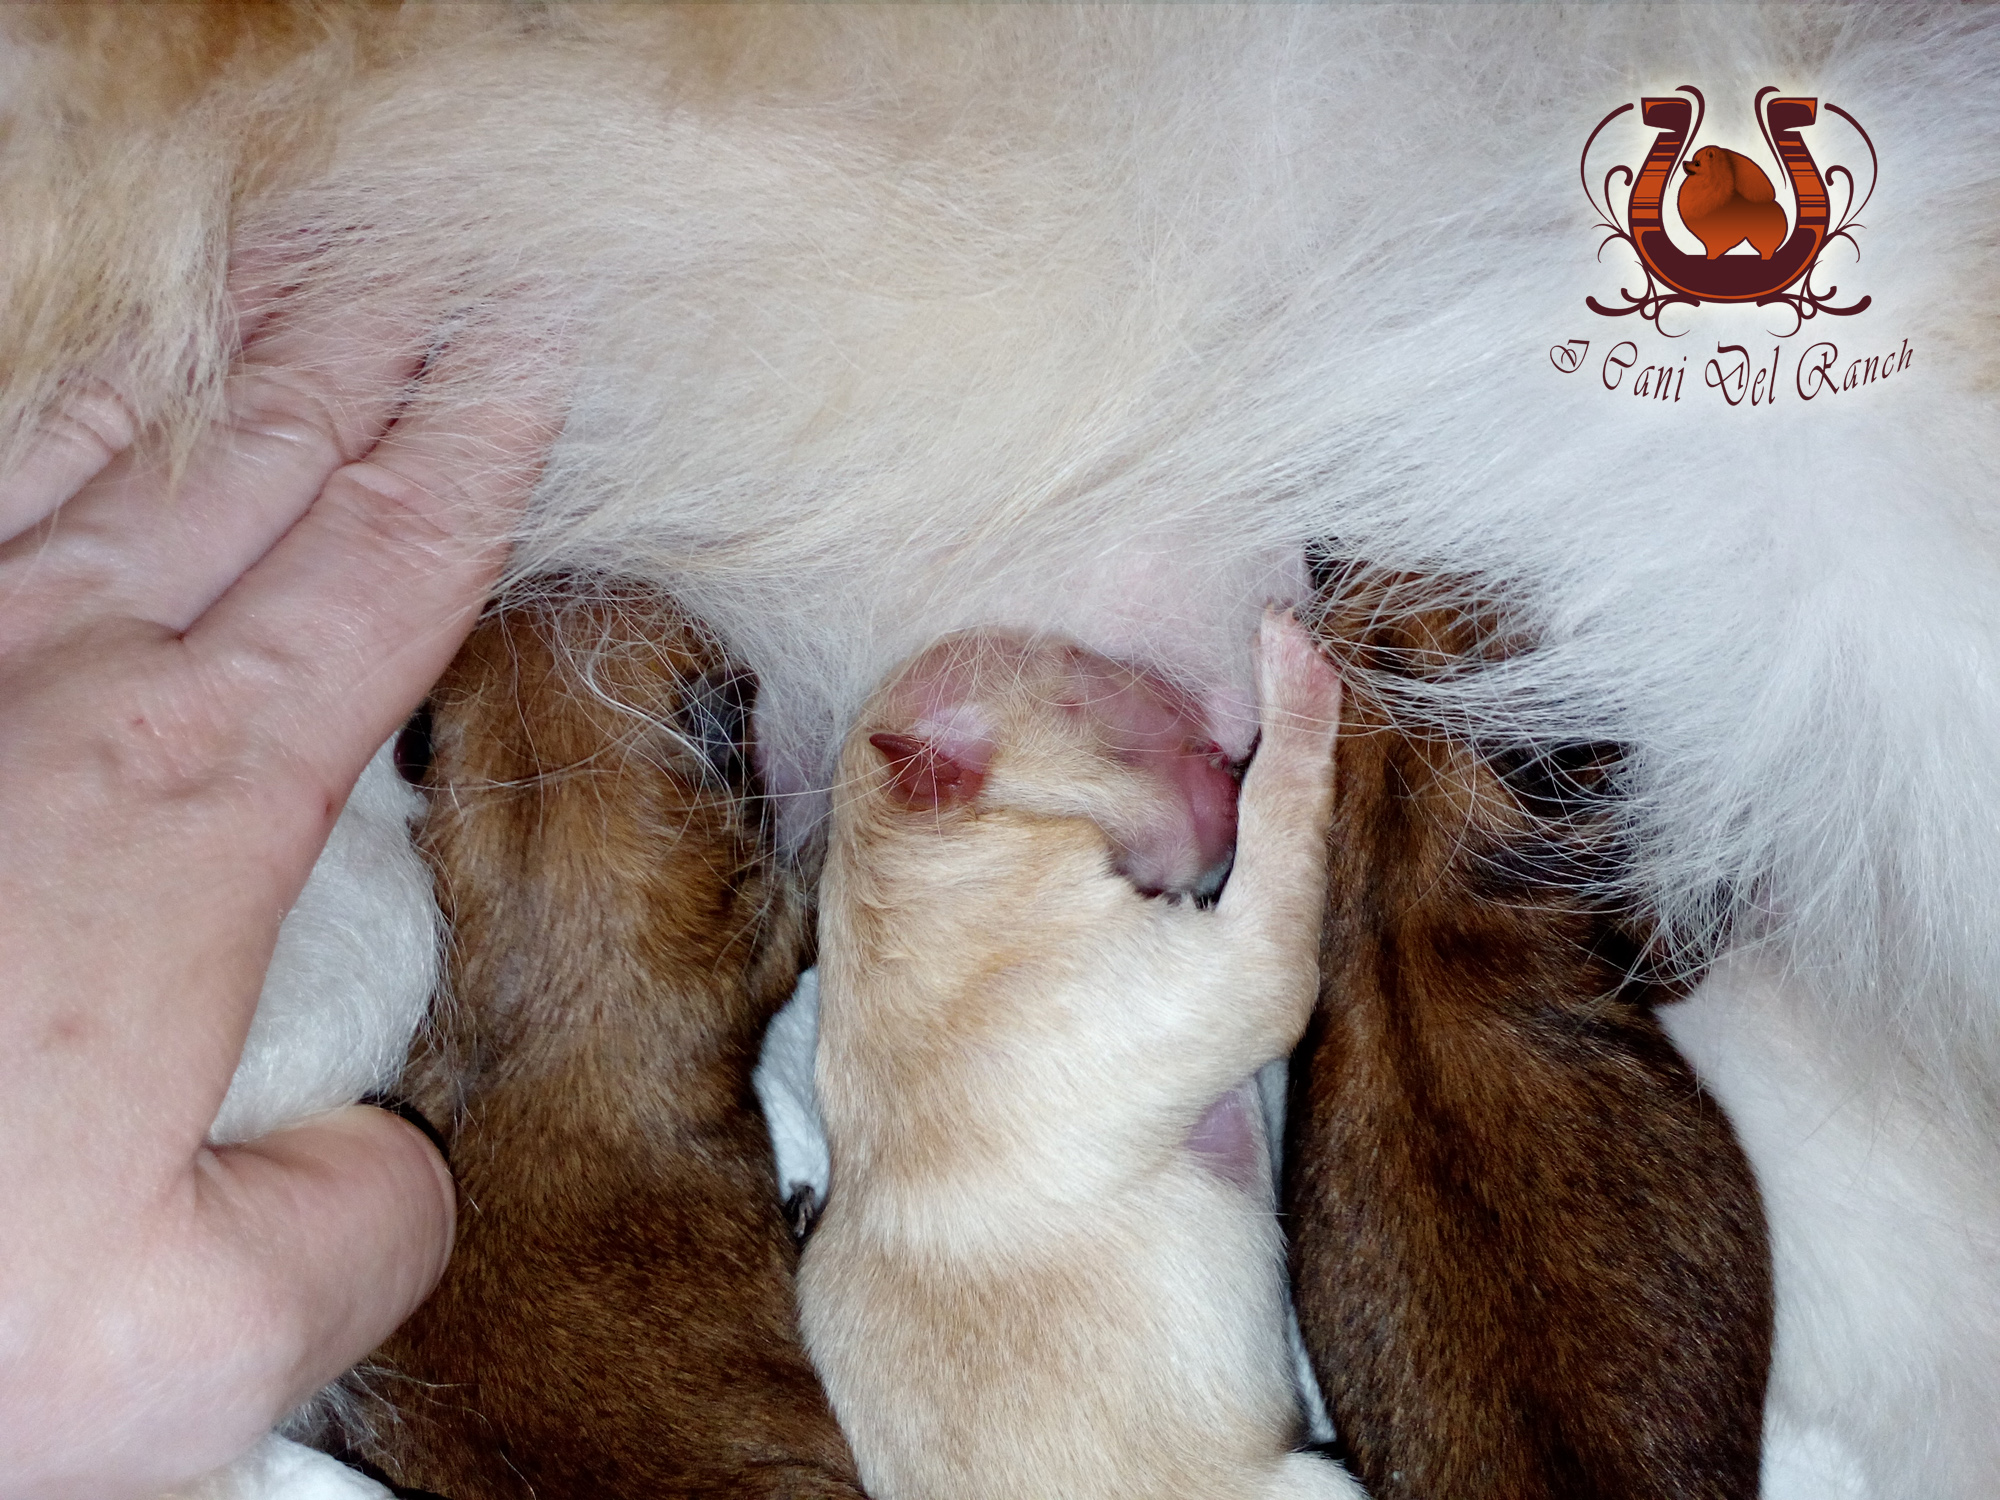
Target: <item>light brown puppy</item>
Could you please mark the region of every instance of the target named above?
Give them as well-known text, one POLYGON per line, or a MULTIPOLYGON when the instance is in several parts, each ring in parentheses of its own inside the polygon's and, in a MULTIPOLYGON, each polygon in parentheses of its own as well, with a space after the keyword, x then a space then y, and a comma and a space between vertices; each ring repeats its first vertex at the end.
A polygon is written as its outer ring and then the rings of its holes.
POLYGON ((458 1242, 445 1282, 377 1357, 390 1371, 370 1383, 387 1407, 354 1447, 396 1482, 462 1500, 710 1496, 859 1500, 850 1458, 796 1335, 792 1296, 795 1251, 778 1206, 770 1147, 750 1082, 762 1029, 796 980, 804 938, 801 897, 771 854, 742 738, 747 708, 740 674, 660 595, 598 584, 585 596, 511 607, 476 631, 435 694, 430 814, 422 834, 453 934, 452 980, 437 1052, 414 1063, 405 1090, 446 1131, 463 1201, 458 1242))
POLYGON ((1339 748, 1321 1003, 1295 1065, 1285 1167, 1298 1308, 1306 1343, 1352 1465, 1378 1500, 1751 1500, 1757 1494, 1773 1304, 1770 1256, 1757 1186, 1728 1121, 1664 1033, 1654 1010, 1683 993, 1647 970, 1645 939, 1581 890, 1615 858, 1600 800, 1616 767, 1614 746, 1489 755, 1457 736, 1400 725, 1378 690, 1386 681, 1471 669, 1498 646, 1492 621, 1424 602, 1437 580, 1335 577, 1321 627, 1352 673, 1339 748))
POLYGON ((1141 894, 1201 890, 1228 853, 1230 779, 1190 710, 1163 687, 1078 648, 992 635, 952 636, 903 669, 871 701, 845 744, 822 891, 819 1084, 833 1160, 833 1194, 800 1273, 805 1334, 874 1500, 1352 1496, 1352 1482, 1332 1463, 1290 1451, 1301 1429, 1285 1341, 1282 1255, 1260 1135, 1240 1090, 1251 1071, 1292 1047, 1311 1009, 1339 679, 1294 620, 1268 617, 1259 647, 1263 739, 1243 785, 1234 871, 1213 910, 1141 894))

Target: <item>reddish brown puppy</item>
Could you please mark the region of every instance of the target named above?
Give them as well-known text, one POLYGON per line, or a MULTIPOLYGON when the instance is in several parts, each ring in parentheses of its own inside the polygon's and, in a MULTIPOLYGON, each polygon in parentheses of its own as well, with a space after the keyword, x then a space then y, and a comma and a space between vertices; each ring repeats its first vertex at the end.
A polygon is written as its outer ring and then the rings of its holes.
POLYGON ((1414 580, 1333 582, 1321 632, 1351 687, 1338 744, 1321 1004, 1298 1054, 1285 1167, 1296 1294, 1305 1340, 1351 1463, 1376 1500, 1751 1500, 1756 1495, 1772 1318, 1771 1272, 1760 1198, 1730 1125, 1662 1032, 1654 1008, 1676 993, 1646 974, 1642 942, 1581 893, 1581 876, 1612 854, 1592 801, 1608 771, 1608 750, 1486 757, 1457 737, 1397 727, 1383 701, 1383 683, 1475 664, 1488 628, 1460 611, 1413 609, 1414 580))
POLYGON ((743 746, 744 681, 670 604, 636 589, 598 589, 506 611, 476 631, 435 694, 430 812, 423 836, 452 932, 452 980, 436 1050, 412 1064, 406 1091, 446 1132, 463 1202, 455 1257, 438 1292, 382 1352, 372 1434, 354 1447, 398 1483, 462 1500, 710 1496, 859 1500, 851 1459, 796 1335, 792 1288, 796 1254, 777 1200, 770 1143, 750 1084, 762 1030, 798 975, 805 935, 802 899, 768 847, 743 746))

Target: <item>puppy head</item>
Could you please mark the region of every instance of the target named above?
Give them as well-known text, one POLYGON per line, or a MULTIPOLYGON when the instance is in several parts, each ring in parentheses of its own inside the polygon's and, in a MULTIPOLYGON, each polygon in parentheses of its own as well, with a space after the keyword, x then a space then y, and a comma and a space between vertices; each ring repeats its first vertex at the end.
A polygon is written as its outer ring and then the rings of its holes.
POLYGON ((919 814, 912 826, 938 828, 948 819, 1008 811, 1033 817, 1086 819, 1097 826, 1111 848, 1114 867, 1144 893, 1210 893, 1227 873, 1235 837, 1236 777, 1187 696, 1157 677, 1063 641, 1037 640, 1000 632, 965 632, 945 638, 902 668, 873 700, 855 734, 873 751, 878 794, 894 812, 919 814))
POLYGON ((1685 164, 1687 178, 1678 195, 1677 204, 1683 218, 1691 220, 1705 217, 1727 203, 1736 193, 1734 166, 1735 154, 1712 144, 1697 150, 1685 164))

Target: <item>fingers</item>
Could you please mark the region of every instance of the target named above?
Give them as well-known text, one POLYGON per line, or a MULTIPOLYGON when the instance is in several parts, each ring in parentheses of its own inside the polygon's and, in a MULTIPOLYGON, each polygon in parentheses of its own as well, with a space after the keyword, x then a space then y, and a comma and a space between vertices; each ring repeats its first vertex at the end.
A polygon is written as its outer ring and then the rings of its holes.
POLYGON ((8 1333, 19 1358, 0 1363, 1 1490, 9 1494, 144 1498, 159 1495, 236 1457, 318 1388, 367 1355, 427 1294, 444 1270, 454 1229, 455 1193, 438 1155, 414 1128, 379 1110, 358 1107, 335 1112, 252 1145, 201 1153, 164 1192, 148 1195, 74 1244, 71 1256, 18 1289, 8 1333))
MULTIPOLYGON (((8 954, 0 1106, 11 1148, 0 1164, 13 1224, 0 1220, 0 1259, 27 1310, 0 1332, 10 1348, 25 1328, 38 1358, 0 1364, 0 1412, 120 1413, 103 1434, 47 1429, 40 1455, 53 1465, 90 1450, 88 1474, 124 1472, 141 1495, 224 1460, 293 1401, 362 1356, 417 1304, 441 1271, 452 1231, 452 1190, 434 1151, 406 1124, 375 1111, 345 1111, 244 1148, 198 1146, 237 1056, 277 930, 366 757, 412 709, 462 639, 495 575, 557 418, 524 398, 411 414, 412 383, 425 353, 395 319, 285 328, 281 297, 231 394, 230 421, 200 446, 183 483, 170 491, 120 408, 73 401, 0 495, 1 515, 29 528, 0 550, 0 768, 0 950, 8 954)), ((491 365, 460 382, 449 354, 422 366, 446 388, 492 390, 491 365)), ((37 1494, 113 1492, 51 1482, 37 1494)))
POLYGON ((367 460, 336 472, 306 516, 178 642, 186 695, 203 699, 183 753, 213 765, 165 785, 162 800, 126 810, 123 848, 178 849, 178 868, 203 874, 120 904, 134 930, 201 939, 214 978, 249 973, 234 1006, 213 1008, 211 1029, 173 1025, 141 973, 130 980, 131 1014, 151 1023, 133 1042, 182 1059, 168 1083, 185 1092, 203 1129, 237 1056, 275 933, 273 915, 289 909, 364 763, 415 707, 468 633, 505 554, 505 537, 528 491, 551 425, 539 412, 505 404, 398 427, 367 460), (214 1098, 190 1089, 191 1080, 206 1080, 214 1098), (216 745, 215 725, 228 725, 226 742, 216 745))
MULTIPOLYGON (((362 765, 419 701, 466 633, 491 582, 553 424, 541 412, 503 403, 401 426, 362 463, 341 468, 303 519, 184 637, 124 619, 69 634, 59 645, 5 664, 8 714, 0 723, 0 821, 10 832, 0 851, 0 937, 25 959, 0 997, 0 1018, 26 1036, 53 1028, 83 1039, 16 1059, 42 1092, 86 1108, 107 1065, 130 1100, 144 1100, 158 1150, 199 1141, 234 1064, 277 933, 362 765)), ((31 1116, 18 1129, 56 1128, 31 1116)))
MULTIPOLYGON (((337 324, 275 320, 271 331, 257 339, 230 380, 226 420, 202 437, 181 476, 168 473, 161 453, 128 449, 100 467, 95 480, 45 520, 0 549, 0 589, 9 595, 14 610, 46 633, 71 630, 90 619, 120 614, 183 630, 306 511, 332 473, 366 453, 390 422, 424 356, 421 324, 386 310, 349 309, 337 324)), ((72 417, 66 444, 53 444, 24 507, 46 501, 49 487, 83 472, 94 427, 79 437, 72 417)))
POLYGON ((109 385, 94 382, 75 392, 52 413, 16 470, 0 475, 0 542, 7 541, 42 523, 55 509, 99 475, 132 444, 138 431, 135 415, 109 385))
POLYGON ((463 640, 504 557, 506 542, 554 429, 553 414, 524 400, 403 422, 367 458, 336 471, 306 515, 185 636, 190 650, 225 677, 250 741, 271 745, 276 762, 343 796, 369 755, 404 720, 463 640))
MULTIPOLYGON (((44 421, 38 435, 14 470, 0 474, 0 543, 8 542, 41 523, 98 476, 133 444, 139 432, 139 419, 111 379, 81 380, 44 421)), ((282 252, 252 251, 239 256, 230 271, 230 298, 239 346, 251 343, 281 309, 292 267, 282 252)), ((320 366, 318 358, 304 358, 312 348, 311 334, 296 331, 290 338, 262 345, 261 363, 268 366, 291 360, 306 370, 320 366)))
POLYGON ((213 1260, 232 1277, 248 1273, 248 1286, 217 1285, 212 1291, 221 1304, 273 1309, 286 1333, 269 1346, 276 1367, 257 1376, 288 1408, 365 1357, 427 1297, 445 1270, 455 1229, 456 1191, 442 1157, 415 1127, 382 1110, 355 1105, 247 1145, 213 1152, 197 1167, 201 1238, 211 1237, 232 1249, 213 1260))

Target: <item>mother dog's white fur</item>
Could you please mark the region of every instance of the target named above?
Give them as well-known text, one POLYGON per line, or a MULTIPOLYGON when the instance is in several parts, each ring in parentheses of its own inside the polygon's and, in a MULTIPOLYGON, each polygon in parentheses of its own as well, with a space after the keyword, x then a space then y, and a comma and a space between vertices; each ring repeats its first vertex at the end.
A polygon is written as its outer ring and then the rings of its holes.
POLYGON ((1812 1477, 1787 1488, 1767 1470, 1766 1500, 1842 1500, 1848 1495, 1918 1500, 1933 1496, 1984 1496, 2000 1492, 2000 1433, 1994 1420, 2000 1387, 2000 1157, 1994 1132, 1970 1130, 1922 1076, 1858 1070, 1818 1028, 1808 992, 1747 954, 1724 961, 1693 998, 1662 1013, 1669 1032, 1728 1113, 1758 1173, 1772 1232, 1777 1301, 1773 1375, 1768 1404, 1774 1458, 1812 1477))
POLYGON ((273 1434, 237 1461, 165 1500, 388 1500, 390 1491, 356 1471, 325 1455, 273 1434))
MULTIPOLYGON (((1511 739, 1611 740, 1630 746, 1631 889, 1693 943, 1756 949, 1689 1003, 1681 1038, 1733 1114, 1768 1193, 1781 1304, 1770 1430, 1859 1496, 1990 1495, 2000 1470, 1991 1351, 2000 1282, 1988 1275, 2000 1076, 2000 838, 2000 580, 1996 163, 1987 116, 2000 87, 2000 14, 1974 6, 1639 7, 780 9, 746 25, 737 71, 680 66, 699 20, 591 6, 574 13, 448 7, 365 23, 428 33, 405 62, 364 70, 341 31, 281 76, 247 78, 192 120, 106 138, 59 112, 72 75, 18 41, 0 59, 11 129, 0 151, 10 250, 0 274, 0 459, 76 368, 111 373, 141 411, 192 421, 227 358, 221 293, 229 182, 270 121, 324 109, 332 152, 276 175, 233 216, 241 241, 293 255, 304 300, 436 296, 507 341, 471 385, 541 380, 570 393, 570 417, 519 554, 519 569, 600 565, 650 574, 715 625, 764 680, 759 723, 795 841, 810 838, 839 728, 883 669, 941 631, 978 622, 1047 627, 1177 670, 1221 706, 1246 707, 1248 624, 1267 596, 1297 585, 1298 546, 1319 535, 1380 563, 1472 577, 1511 606, 1540 649, 1415 706, 1511 739), (1584 310, 1633 273, 1597 261, 1575 156, 1606 109, 1688 81, 1704 89, 1722 131, 1765 83, 1843 105, 1883 152, 1859 261, 1828 277, 1873 307, 1794 336, 1914 347, 1897 380, 1836 399, 1748 408, 1637 402, 1549 366, 1550 344, 1652 335, 1584 310), (76 288, 115 286, 87 320, 76 288)), ((1766 341, 1760 317, 1688 314, 1689 394, 1716 343, 1766 341)), ((400 993, 379 1016, 383 1057, 408 1014, 400 993)))
POLYGON ((440 917, 431 895, 430 874, 410 843, 410 828, 421 807, 420 797, 399 778, 386 746, 365 769, 300 897, 280 926, 275 952, 240 1063, 209 1136, 218 1143, 250 1140, 311 1114, 340 1106, 394 1081, 430 1002, 439 974, 440 917))

